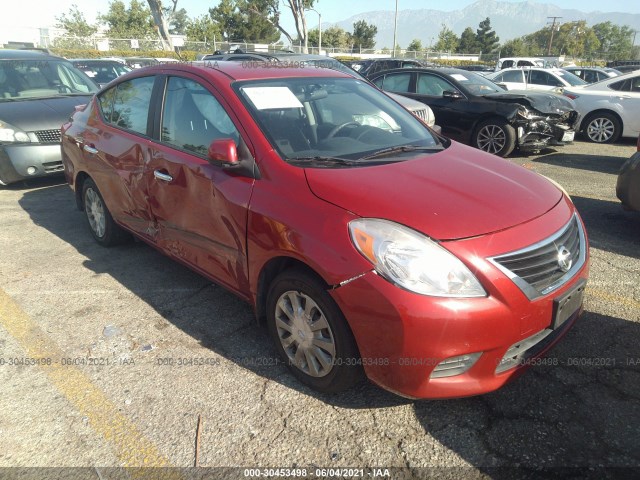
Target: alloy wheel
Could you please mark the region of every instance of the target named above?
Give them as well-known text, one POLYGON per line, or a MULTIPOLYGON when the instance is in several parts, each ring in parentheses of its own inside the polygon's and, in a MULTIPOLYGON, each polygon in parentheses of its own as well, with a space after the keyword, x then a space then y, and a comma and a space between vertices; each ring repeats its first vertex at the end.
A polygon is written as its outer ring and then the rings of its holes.
POLYGON ((599 143, 605 143, 611 139, 615 132, 615 125, 609 118, 603 117, 599 117, 593 119, 588 125, 587 130, 587 134, 590 140, 599 143))
POLYGON ((496 154, 504 148, 507 140, 505 131, 499 125, 486 125, 479 130, 477 137, 477 144, 479 149, 489 153, 496 154))
POLYGON ((97 237, 101 238, 105 235, 106 227, 106 219, 104 206, 100 197, 92 188, 87 188, 85 196, 85 210, 91 228, 97 237))
POLYGON ((285 353, 293 365, 306 374, 313 377, 324 377, 332 370, 336 357, 336 347, 334 337, 330 326, 323 312, 312 298, 300 292, 294 291, 287 291, 280 296, 276 304, 275 321, 278 337, 285 353))

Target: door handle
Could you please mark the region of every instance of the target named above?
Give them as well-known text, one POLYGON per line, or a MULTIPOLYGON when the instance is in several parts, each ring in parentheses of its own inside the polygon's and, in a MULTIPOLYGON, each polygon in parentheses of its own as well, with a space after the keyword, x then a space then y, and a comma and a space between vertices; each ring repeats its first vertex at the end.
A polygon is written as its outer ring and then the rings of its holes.
POLYGON ((158 170, 154 170, 154 177, 159 180, 161 180, 167 182, 171 182, 173 179, 173 177, 169 175, 158 170))
POLYGON ((84 145, 83 148, 83 150, 92 155, 94 155, 98 153, 98 150, 95 148, 89 145, 84 145))

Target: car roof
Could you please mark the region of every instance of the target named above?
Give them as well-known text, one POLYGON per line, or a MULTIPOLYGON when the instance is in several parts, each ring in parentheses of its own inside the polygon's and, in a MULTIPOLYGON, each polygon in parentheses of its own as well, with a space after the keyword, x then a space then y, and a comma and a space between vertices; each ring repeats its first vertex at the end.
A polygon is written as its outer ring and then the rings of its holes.
POLYGON ((256 68, 249 68, 241 62, 233 61, 198 61, 189 63, 163 64, 151 66, 131 72, 119 78, 128 78, 132 76, 147 75, 151 73, 160 73, 168 71, 176 71, 189 72, 206 76, 222 74, 233 81, 248 80, 255 80, 298 77, 330 77, 353 78, 353 76, 333 69, 319 69, 313 66, 285 68, 280 67, 276 64, 265 63, 256 68))
POLYGON ((52 55, 46 52, 38 50, 4 49, 0 49, 0 60, 11 59, 19 59, 24 60, 33 59, 35 60, 45 58, 49 59, 64 60, 63 58, 58 56, 52 55))

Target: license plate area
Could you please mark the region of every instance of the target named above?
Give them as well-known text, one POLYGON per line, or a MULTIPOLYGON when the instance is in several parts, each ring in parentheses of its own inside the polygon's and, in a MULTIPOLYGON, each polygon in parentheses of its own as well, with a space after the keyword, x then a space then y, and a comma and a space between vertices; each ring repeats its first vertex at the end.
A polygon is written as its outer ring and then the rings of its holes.
POLYGON ((575 135, 575 131, 571 130, 564 132, 563 136, 561 141, 566 142, 572 142, 574 139, 575 135))
POLYGON ((586 285, 586 280, 581 280, 577 285, 567 292, 553 301, 553 320, 551 326, 552 329, 557 329, 562 325, 582 306, 584 297, 584 292, 586 285))

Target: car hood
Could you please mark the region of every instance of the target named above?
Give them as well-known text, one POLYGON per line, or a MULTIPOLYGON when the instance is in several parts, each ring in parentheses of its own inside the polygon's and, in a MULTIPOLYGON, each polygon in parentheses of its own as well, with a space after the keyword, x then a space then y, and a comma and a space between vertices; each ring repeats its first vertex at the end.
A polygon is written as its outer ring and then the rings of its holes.
POLYGON ((503 230, 539 217, 554 207, 562 198, 562 192, 542 176, 500 158, 460 144, 453 142, 450 147, 440 153, 423 155, 403 162, 367 167, 328 169, 305 169, 308 184, 312 192, 318 197, 362 217, 387 219, 410 227, 438 240, 461 239, 503 230))
POLYGON ((62 124, 68 120, 70 116, 74 111, 75 106, 85 104, 89 102, 93 95, 80 95, 82 96, 60 97, 55 97, 40 99, 21 99, 17 101, 0 102, 0 121, 5 122, 25 131, 34 131, 60 128, 62 124))
POLYGON ((541 113, 549 115, 554 114, 563 114, 570 111, 575 110, 575 105, 572 100, 566 97, 556 94, 540 91, 537 92, 528 90, 524 91, 512 90, 507 92, 502 92, 484 95, 485 98, 506 103, 517 103, 536 110, 541 113))

